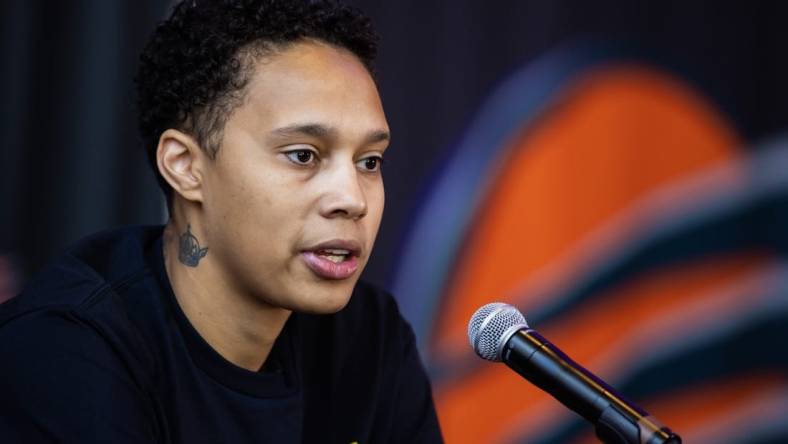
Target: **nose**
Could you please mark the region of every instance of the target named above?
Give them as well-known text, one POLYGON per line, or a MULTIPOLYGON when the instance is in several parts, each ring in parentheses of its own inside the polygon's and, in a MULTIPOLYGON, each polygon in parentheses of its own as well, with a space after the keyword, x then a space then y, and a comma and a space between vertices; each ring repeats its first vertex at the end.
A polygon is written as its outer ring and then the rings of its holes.
POLYGON ((320 184, 324 187, 320 212, 325 218, 344 218, 356 220, 360 219, 366 215, 368 210, 366 195, 360 180, 361 179, 354 163, 351 161, 327 171, 326 181, 320 184))

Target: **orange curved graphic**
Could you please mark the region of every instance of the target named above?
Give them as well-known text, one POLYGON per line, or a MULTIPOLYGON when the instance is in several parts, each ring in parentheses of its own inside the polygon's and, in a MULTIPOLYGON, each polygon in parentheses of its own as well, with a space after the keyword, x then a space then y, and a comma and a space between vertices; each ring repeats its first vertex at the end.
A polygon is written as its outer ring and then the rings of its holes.
MULTIPOLYGON (((443 297, 442 309, 431 340, 429 355, 468 353, 466 330, 468 320, 478 307, 494 300, 506 300, 550 266, 566 279, 572 279, 572 258, 580 244, 650 193, 666 185, 738 158, 739 139, 718 114, 680 81, 637 65, 603 68, 579 78, 541 119, 512 138, 508 157, 502 160, 488 190, 488 197, 475 216, 475 223, 464 243, 443 297)), ((504 366, 491 365, 461 380, 436 385, 436 402, 447 442, 498 442, 521 437, 524 430, 541 430, 568 414, 561 405, 526 384, 504 366)), ((711 288, 718 288, 763 262, 750 256, 744 259, 725 258, 726 267, 710 269, 703 266, 690 271, 670 270, 678 276, 660 275, 643 287, 628 290, 601 313, 589 306, 540 330, 560 345, 579 344, 565 350, 581 362, 589 362, 617 336, 651 320, 656 322, 695 299, 706 299, 711 288), (616 322, 609 322, 612 312, 621 314, 616 322), (662 292, 665 282, 670 282, 670 292, 662 292)), ((528 316, 528 308, 539 304, 541 295, 519 294, 516 303, 528 316)), ((635 220, 616 227, 623 238, 639 229, 635 220)), ((622 350, 614 362, 621 364, 629 354, 622 350)))
POLYGON ((738 156, 739 139, 709 106, 683 85, 668 77, 638 67, 620 68, 591 74, 568 92, 564 99, 532 128, 527 128, 512 141, 511 156, 503 161, 486 203, 475 217, 477 222, 461 253, 444 299, 443 315, 438 321, 434 336, 438 347, 466 346, 465 331, 468 320, 478 307, 522 284, 533 273, 570 253, 574 245, 650 191, 676 180, 738 156))

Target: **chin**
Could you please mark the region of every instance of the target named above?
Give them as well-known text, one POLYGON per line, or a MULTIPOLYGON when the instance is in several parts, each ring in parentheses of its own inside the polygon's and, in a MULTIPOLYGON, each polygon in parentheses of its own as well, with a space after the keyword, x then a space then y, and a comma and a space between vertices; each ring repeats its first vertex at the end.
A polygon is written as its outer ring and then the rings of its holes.
POLYGON ((355 287, 355 280, 350 284, 343 281, 340 286, 335 283, 328 283, 328 286, 323 283, 318 284, 317 288, 311 288, 302 293, 302 297, 296 299, 298 302, 293 309, 295 311, 313 314, 333 314, 343 309, 348 303, 355 287))

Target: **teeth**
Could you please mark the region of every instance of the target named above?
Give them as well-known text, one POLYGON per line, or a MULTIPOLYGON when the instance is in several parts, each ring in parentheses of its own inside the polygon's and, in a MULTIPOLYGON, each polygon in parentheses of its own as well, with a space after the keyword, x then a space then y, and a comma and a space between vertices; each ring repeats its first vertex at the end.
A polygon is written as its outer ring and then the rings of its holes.
POLYGON ((349 251, 348 250, 340 249, 325 249, 321 251, 334 255, 348 255, 349 251))
POLYGON ((335 263, 339 263, 345 261, 350 254, 349 250, 341 249, 323 249, 317 252, 319 255, 335 263))

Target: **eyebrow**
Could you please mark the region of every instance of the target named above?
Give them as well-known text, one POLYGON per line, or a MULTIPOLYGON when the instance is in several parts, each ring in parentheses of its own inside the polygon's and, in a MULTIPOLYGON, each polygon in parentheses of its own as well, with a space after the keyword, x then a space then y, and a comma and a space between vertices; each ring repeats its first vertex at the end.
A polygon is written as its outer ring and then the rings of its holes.
POLYGON ((285 137, 299 135, 303 135, 321 138, 330 138, 336 136, 336 130, 330 128, 322 124, 310 123, 304 124, 296 124, 278 128, 273 130, 271 133, 276 136, 285 137))
POLYGON ((388 131, 381 130, 377 130, 369 133, 365 140, 369 144, 373 144, 385 141, 390 141, 390 135, 388 131))
MULTIPOLYGON (((339 132, 334 128, 318 123, 304 123, 285 126, 272 130, 271 134, 276 137, 308 136, 318 138, 331 139, 335 139, 339 132)), ((364 144, 373 144, 390 140, 390 135, 388 131, 382 130, 373 130, 367 134, 364 140, 364 144)))

